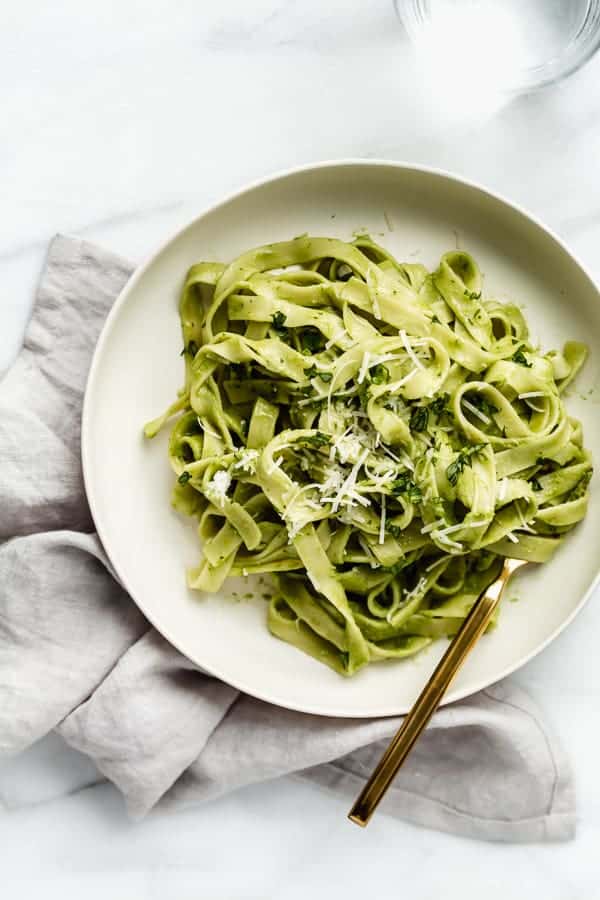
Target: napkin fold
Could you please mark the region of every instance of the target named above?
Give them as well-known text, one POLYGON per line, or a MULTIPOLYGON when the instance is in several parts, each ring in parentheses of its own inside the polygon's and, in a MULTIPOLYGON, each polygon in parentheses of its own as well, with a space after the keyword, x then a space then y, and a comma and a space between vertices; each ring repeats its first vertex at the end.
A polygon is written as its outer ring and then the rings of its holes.
MULTIPOLYGON (((94 346, 108 311, 134 267, 112 253, 75 238, 59 236, 52 241, 22 352, 0 385, 0 756, 21 751, 52 730, 89 757, 123 794, 132 817, 141 817, 154 807, 174 809, 211 799, 244 785, 292 773, 354 799, 401 719, 349 719, 317 717, 279 708, 249 697, 204 673, 172 647, 147 622, 116 579, 94 528, 84 491, 80 460, 80 424, 83 393, 94 346)), ((417 824, 474 838, 518 842, 567 840, 575 833, 575 803, 572 773, 562 748, 531 699, 509 680, 438 711, 383 801, 382 811, 417 824)))

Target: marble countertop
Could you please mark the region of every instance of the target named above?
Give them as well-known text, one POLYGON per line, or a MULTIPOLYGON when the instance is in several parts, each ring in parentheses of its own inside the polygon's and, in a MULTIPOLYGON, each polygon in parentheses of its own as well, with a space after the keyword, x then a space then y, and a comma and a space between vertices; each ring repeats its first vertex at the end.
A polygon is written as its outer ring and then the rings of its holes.
MULTIPOLYGON (((600 280, 600 56, 563 84, 498 108, 472 107, 459 96, 440 102, 421 83, 389 1, 253 0, 214 4, 189 0, 108 0, 83 4, 68 0, 47 4, 25 0, 3 6, 0 16, 2 219, 0 235, 0 371, 16 354, 49 238, 57 231, 79 234, 137 260, 220 195, 273 170, 319 159, 356 156, 403 159, 442 167, 478 180, 532 210, 563 236, 600 280)), ((596 897, 600 832, 600 782, 597 777, 597 742, 600 735, 600 665, 597 649, 600 609, 597 597, 551 647, 517 674, 517 680, 538 700, 569 750, 577 778, 579 823, 576 841, 560 846, 502 846, 471 842, 410 827, 381 814, 364 833, 345 821, 346 803, 290 778, 244 790, 203 808, 131 824, 115 789, 96 780, 88 763, 51 736, 19 758, 0 764, 0 793, 8 809, 0 813, 0 883, 7 900, 19 898, 208 898, 212 900, 355 896, 430 898, 506 897, 585 898, 596 897)))

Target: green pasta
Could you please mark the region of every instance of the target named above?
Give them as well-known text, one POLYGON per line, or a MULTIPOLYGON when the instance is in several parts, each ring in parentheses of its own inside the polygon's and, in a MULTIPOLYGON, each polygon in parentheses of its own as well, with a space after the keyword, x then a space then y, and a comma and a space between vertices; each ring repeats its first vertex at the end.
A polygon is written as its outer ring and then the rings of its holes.
POLYGON ((433 273, 418 263, 402 264, 366 235, 351 242, 305 236, 251 250, 229 264, 198 263, 187 274, 180 302, 186 382, 172 406, 144 429, 150 439, 175 415, 168 451, 176 479, 173 503, 178 510, 197 519, 203 555, 199 566, 187 573, 190 589, 217 592, 229 576, 268 573, 277 584, 267 612, 270 632, 348 676, 370 662, 411 656, 438 638, 454 634, 479 595, 498 574, 504 555, 542 562, 551 558, 564 536, 586 513, 592 462, 583 445, 581 424, 566 413, 562 395, 586 359, 585 345, 567 341, 562 351, 542 352, 531 343, 526 322, 518 306, 486 297, 476 260, 462 250, 446 253, 433 273))

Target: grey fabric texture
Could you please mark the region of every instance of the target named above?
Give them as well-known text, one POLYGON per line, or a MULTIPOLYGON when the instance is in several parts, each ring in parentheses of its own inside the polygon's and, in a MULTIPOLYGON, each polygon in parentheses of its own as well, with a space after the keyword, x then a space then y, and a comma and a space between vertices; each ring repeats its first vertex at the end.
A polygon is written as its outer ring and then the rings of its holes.
MULTIPOLYGON (((106 315, 134 267, 112 253, 75 238, 60 236, 53 239, 22 350, 0 387, 0 755, 17 753, 54 729, 93 762, 122 792, 131 816, 140 818, 154 808, 176 809, 211 799, 241 786, 292 773, 353 800, 401 720, 331 719, 285 710, 246 696, 200 670, 167 643, 149 624, 113 576, 108 559, 96 535, 84 491, 80 460, 80 420, 85 383, 94 347, 106 315)), ((559 743, 532 700, 510 680, 439 710, 383 801, 381 811, 413 823, 474 838, 521 842, 571 839, 575 828, 575 796, 571 769, 559 743)))

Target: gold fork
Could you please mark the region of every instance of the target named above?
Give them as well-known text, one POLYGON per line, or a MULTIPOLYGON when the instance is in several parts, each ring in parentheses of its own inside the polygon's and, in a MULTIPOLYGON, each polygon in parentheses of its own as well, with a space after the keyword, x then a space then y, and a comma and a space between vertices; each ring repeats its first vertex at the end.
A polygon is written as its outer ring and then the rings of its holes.
POLYGON ((349 813, 350 820, 361 826, 366 826, 395 776, 434 713, 464 660, 487 626, 501 598, 510 577, 517 569, 526 564, 526 560, 506 558, 500 575, 482 594, 475 603, 426 685, 395 735, 349 813))

